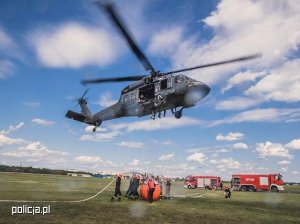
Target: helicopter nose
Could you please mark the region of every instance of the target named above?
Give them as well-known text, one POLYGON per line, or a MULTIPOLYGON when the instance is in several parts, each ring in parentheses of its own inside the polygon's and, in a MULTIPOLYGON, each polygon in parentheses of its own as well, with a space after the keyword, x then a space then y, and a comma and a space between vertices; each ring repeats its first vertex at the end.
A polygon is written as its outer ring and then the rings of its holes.
POLYGON ((200 82, 196 81, 198 82, 194 82, 193 85, 188 91, 185 96, 185 101, 186 105, 194 105, 198 102, 204 98, 208 95, 210 91, 210 87, 204 83, 200 82))
POLYGON ((211 90, 209 86, 203 83, 202 84, 202 89, 204 96, 204 97, 208 95, 210 91, 211 90))

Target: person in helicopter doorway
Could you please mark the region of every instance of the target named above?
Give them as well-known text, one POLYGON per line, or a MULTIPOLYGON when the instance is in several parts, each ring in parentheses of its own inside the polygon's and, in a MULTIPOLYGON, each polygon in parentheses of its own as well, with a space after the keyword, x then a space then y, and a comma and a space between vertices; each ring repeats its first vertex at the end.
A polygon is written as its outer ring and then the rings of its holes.
POLYGON ((118 201, 121 201, 121 197, 122 195, 120 190, 121 184, 122 175, 121 174, 117 175, 116 182, 116 183, 114 196, 112 196, 111 201, 112 203, 116 197, 118 197, 118 201))
POLYGON ((229 198, 230 200, 231 196, 231 191, 229 187, 227 185, 225 188, 224 195, 226 199, 229 198))
POLYGON ((148 182, 148 186, 149 188, 148 193, 148 197, 149 203, 152 203, 153 201, 153 195, 155 188, 155 183, 153 179, 151 177, 148 182))

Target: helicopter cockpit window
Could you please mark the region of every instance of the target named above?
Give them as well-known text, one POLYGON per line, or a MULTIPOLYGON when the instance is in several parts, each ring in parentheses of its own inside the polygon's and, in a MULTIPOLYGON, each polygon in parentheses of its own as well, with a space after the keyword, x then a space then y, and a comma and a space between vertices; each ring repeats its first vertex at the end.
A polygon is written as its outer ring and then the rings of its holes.
POLYGON ((175 83, 179 83, 185 81, 186 80, 185 76, 181 75, 179 75, 175 77, 175 83))

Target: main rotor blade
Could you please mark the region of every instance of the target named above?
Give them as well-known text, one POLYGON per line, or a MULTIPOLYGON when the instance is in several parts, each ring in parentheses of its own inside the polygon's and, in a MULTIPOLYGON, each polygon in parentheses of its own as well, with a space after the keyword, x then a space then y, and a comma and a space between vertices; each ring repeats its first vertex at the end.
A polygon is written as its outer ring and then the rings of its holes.
POLYGON ((237 62, 249 60, 257 58, 263 56, 260 54, 253 54, 255 55, 246 56, 233 59, 223 61, 207 64, 197 66, 173 71, 165 73, 163 74, 169 74, 182 72, 187 71, 198 69, 209 67, 221 65, 226 64, 237 62))
POLYGON ((132 81, 136 81, 140 80, 144 77, 146 76, 144 75, 142 76, 130 76, 124 77, 108 78, 102 78, 90 80, 82 80, 81 83, 82 84, 84 85, 87 84, 104 83, 109 82, 117 82, 132 81))
POLYGON ((97 1, 94 3, 100 8, 104 9, 108 14, 113 22, 119 29, 119 30, 122 34, 135 55, 136 55, 138 59, 143 65, 146 70, 150 70, 154 71, 154 68, 146 57, 138 47, 122 21, 121 21, 120 17, 117 13, 112 3, 105 3, 97 1))

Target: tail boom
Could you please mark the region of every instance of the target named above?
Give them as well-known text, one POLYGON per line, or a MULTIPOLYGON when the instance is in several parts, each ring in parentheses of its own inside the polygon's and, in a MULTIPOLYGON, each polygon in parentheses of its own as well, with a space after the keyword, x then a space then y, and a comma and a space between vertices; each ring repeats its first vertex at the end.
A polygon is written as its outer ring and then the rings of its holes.
POLYGON ((84 123, 95 126, 97 126, 97 127, 101 125, 102 121, 97 121, 93 119, 90 117, 88 117, 82 114, 69 110, 68 110, 65 116, 66 117, 70 119, 78 121, 84 123))

